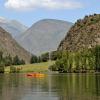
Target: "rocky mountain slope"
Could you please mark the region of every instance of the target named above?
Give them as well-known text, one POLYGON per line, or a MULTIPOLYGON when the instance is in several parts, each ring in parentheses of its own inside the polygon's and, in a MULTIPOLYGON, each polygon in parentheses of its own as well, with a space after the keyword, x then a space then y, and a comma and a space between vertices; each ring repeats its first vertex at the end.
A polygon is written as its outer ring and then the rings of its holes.
POLYGON ((27 50, 34 54, 40 55, 39 54, 54 50, 56 50, 58 46, 61 41, 65 36, 66 35, 66 31, 68 31, 73 24, 69 22, 59 20, 51 19, 43 19, 45 20, 41 20, 31 26, 28 30, 18 37, 16 39, 21 45, 22 46, 27 50))
POLYGON ((12 33, 10 34, 14 37, 21 34, 23 32, 27 30, 29 28, 19 22, 15 20, 9 20, 5 18, 1 17, 0 18, 0 27, 1 27, 7 31, 7 32, 12 33))
POLYGON ((2 51, 4 55, 9 55, 9 54, 13 57, 17 55, 20 59, 22 59, 27 63, 29 63, 31 56, 29 52, 28 52, 20 46, 19 45, 12 37, 11 35, 2 28, 0 26, 0 51, 2 51))
POLYGON ((82 20, 78 20, 75 24, 69 31, 64 39, 60 44, 58 48, 58 50, 65 50, 76 51, 80 49, 89 48, 95 47, 96 45, 100 45, 100 14, 93 14, 95 15, 85 16, 86 17, 82 20))

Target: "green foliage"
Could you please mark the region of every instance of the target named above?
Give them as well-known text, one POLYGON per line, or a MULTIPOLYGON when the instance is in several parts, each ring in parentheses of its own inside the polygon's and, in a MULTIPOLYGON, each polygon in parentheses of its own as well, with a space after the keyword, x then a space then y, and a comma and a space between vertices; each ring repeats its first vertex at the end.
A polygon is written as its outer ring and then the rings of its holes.
POLYGON ((10 66, 10 73, 19 73, 21 69, 19 68, 13 67, 15 66, 10 66))
POLYGON ((3 58, 3 53, 4 52, 0 51, 0 60, 4 59, 3 58))
POLYGON ((13 65, 20 65, 20 61, 17 55, 13 58, 13 65))
POLYGON ((10 73, 16 73, 16 68, 12 66, 10 68, 10 73))
POLYGON ((21 58, 20 63, 21 65, 25 65, 25 61, 22 59, 21 58))
MULTIPOLYGON (((6 66, 19 65, 24 65, 25 63, 26 62, 22 59, 20 60, 18 56, 16 56, 13 58, 9 55, 4 56, 2 51, 0 51, 0 73, 4 73, 4 70, 6 66)), ((19 72, 20 70, 13 67, 10 68, 11 72, 19 72)))
POLYGON ((33 63, 38 63, 38 61, 39 61, 37 56, 33 55, 32 56, 30 61, 31 65, 33 63))
POLYGON ((8 56, 5 57, 5 66, 9 66, 12 65, 12 61, 13 63, 12 58, 9 54, 8 56))
POLYGON ((58 59, 61 59, 62 57, 62 51, 54 51, 50 52, 47 52, 38 57, 38 63, 41 62, 46 62, 50 60, 54 61, 58 59))
POLYGON ((4 66, 1 67, 0 65, 0 73, 4 73, 4 66))
POLYGON ((99 71, 100 71, 100 46, 96 46, 95 49, 95 53, 94 51, 95 57, 95 69, 99 71))
POLYGON ((49 53, 47 53, 49 52, 45 53, 40 56, 41 62, 47 62, 49 59, 49 53))
POLYGON ((4 59, 1 59, 0 62, 0 73, 4 73, 4 65, 5 67, 4 59))
POLYGON ((0 52, 0 73, 4 73, 4 67, 5 65, 3 56, 3 52, 0 52))
POLYGON ((51 60, 55 60, 63 58, 62 57, 62 51, 55 51, 51 52, 51 53, 50 57, 51 55, 51 60))
POLYGON ((13 58, 13 65, 21 65, 25 64, 25 62, 22 58, 21 61, 17 55, 13 58))
POLYGON ((49 66, 49 70, 54 71, 58 71, 58 66, 57 68, 56 64, 49 66))
POLYGON ((91 70, 100 71, 100 46, 96 46, 95 48, 91 49, 86 49, 81 51, 73 52, 64 51, 60 54, 62 54, 62 56, 59 60, 58 58, 56 62, 54 65, 50 66, 50 69, 55 71, 64 72, 86 72, 91 70))

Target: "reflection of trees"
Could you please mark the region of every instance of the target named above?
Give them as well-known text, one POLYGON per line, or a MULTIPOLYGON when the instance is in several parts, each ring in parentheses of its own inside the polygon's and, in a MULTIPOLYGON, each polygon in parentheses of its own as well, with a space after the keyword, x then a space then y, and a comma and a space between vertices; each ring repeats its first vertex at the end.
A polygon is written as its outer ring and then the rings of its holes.
MULTIPOLYGON (((100 100, 100 76, 99 75, 91 74, 62 74, 48 75, 47 77, 39 79, 33 78, 28 78, 21 74, 11 74, 7 75, 0 75, 0 100, 24 100, 23 97, 27 97, 27 93, 32 95, 33 96, 40 96, 53 97, 57 97, 56 100, 100 100), (98 97, 99 99, 97 99, 98 97), (57 99, 58 98, 60 99, 57 99)), ((54 100, 56 99, 51 99, 54 100)))
POLYGON ((46 78, 38 78, 40 79, 33 78, 29 78, 21 74, 10 74, 8 75, 2 75, 0 79, 0 95, 1 93, 0 98, 0 100, 23 100, 23 97, 27 97, 28 94, 31 94, 32 97, 32 95, 35 96, 39 95, 43 96, 41 95, 46 96, 50 96, 50 95, 52 96, 53 94, 53 88, 52 88, 51 87, 50 84, 52 84, 48 77, 46 78), (52 90, 50 90, 50 88, 52 89, 52 90))
POLYGON ((2 87, 4 83, 4 78, 2 73, 0 76, 0 99, 2 99, 2 87))
POLYGON ((1 76, 3 77, 3 80, 0 80, 4 83, 1 85, 0 86, 1 88, 2 86, 2 91, 1 89, 2 95, 0 100, 19 100, 17 99, 22 98, 20 97, 23 92, 22 93, 23 89, 22 91, 21 85, 19 85, 21 81, 22 83, 22 81, 19 77, 19 75, 13 74, 9 75, 5 75, 1 76), (19 94, 20 94, 20 95, 19 96, 19 94))
POLYGON ((99 95, 100 97, 100 76, 96 77, 98 76, 95 76, 95 74, 66 74, 68 75, 57 76, 53 77, 55 76, 51 77, 53 78, 52 80, 52 84, 56 84, 57 87, 55 87, 60 89, 60 91, 58 91, 57 95, 59 96, 59 100, 96 100, 98 99, 95 99, 99 97, 99 99, 98 100, 100 99, 99 95))
MULTIPOLYGON (((100 77, 97 73, 95 76, 95 81, 96 91, 96 95, 99 96, 100 96, 100 77)), ((100 98, 97 99, 100 100, 100 98)))

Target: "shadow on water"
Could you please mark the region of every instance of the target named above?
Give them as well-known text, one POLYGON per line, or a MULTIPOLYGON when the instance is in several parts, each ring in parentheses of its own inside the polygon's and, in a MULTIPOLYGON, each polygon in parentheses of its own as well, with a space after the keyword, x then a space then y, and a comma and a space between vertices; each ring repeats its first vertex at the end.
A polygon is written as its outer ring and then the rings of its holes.
POLYGON ((0 100, 100 100, 100 74, 52 74, 48 75, 44 78, 29 78, 24 74, 4 74, 6 75, 1 74, 0 77, 0 100))

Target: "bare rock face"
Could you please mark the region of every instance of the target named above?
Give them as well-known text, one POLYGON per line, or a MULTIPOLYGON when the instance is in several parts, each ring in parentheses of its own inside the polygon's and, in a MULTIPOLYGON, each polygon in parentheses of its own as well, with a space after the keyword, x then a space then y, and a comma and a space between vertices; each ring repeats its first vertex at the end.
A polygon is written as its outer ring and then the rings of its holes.
POLYGON ((2 51, 4 55, 9 55, 9 54, 13 57, 17 55, 20 59, 22 59, 27 63, 31 62, 30 61, 31 56, 29 52, 28 52, 24 49, 13 39, 11 35, 2 28, 0 26, 0 51, 2 51))
POLYGON ((100 14, 93 14, 95 15, 85 16, 86 17, 82 20, 78 20, 72 27, 69 31, 66 36, 61 42, 58 48, 58 50, 66 50, 73 51, 77 51, 81 49, 90 48, 97 46, 95 45, 100 45, 100 14))

